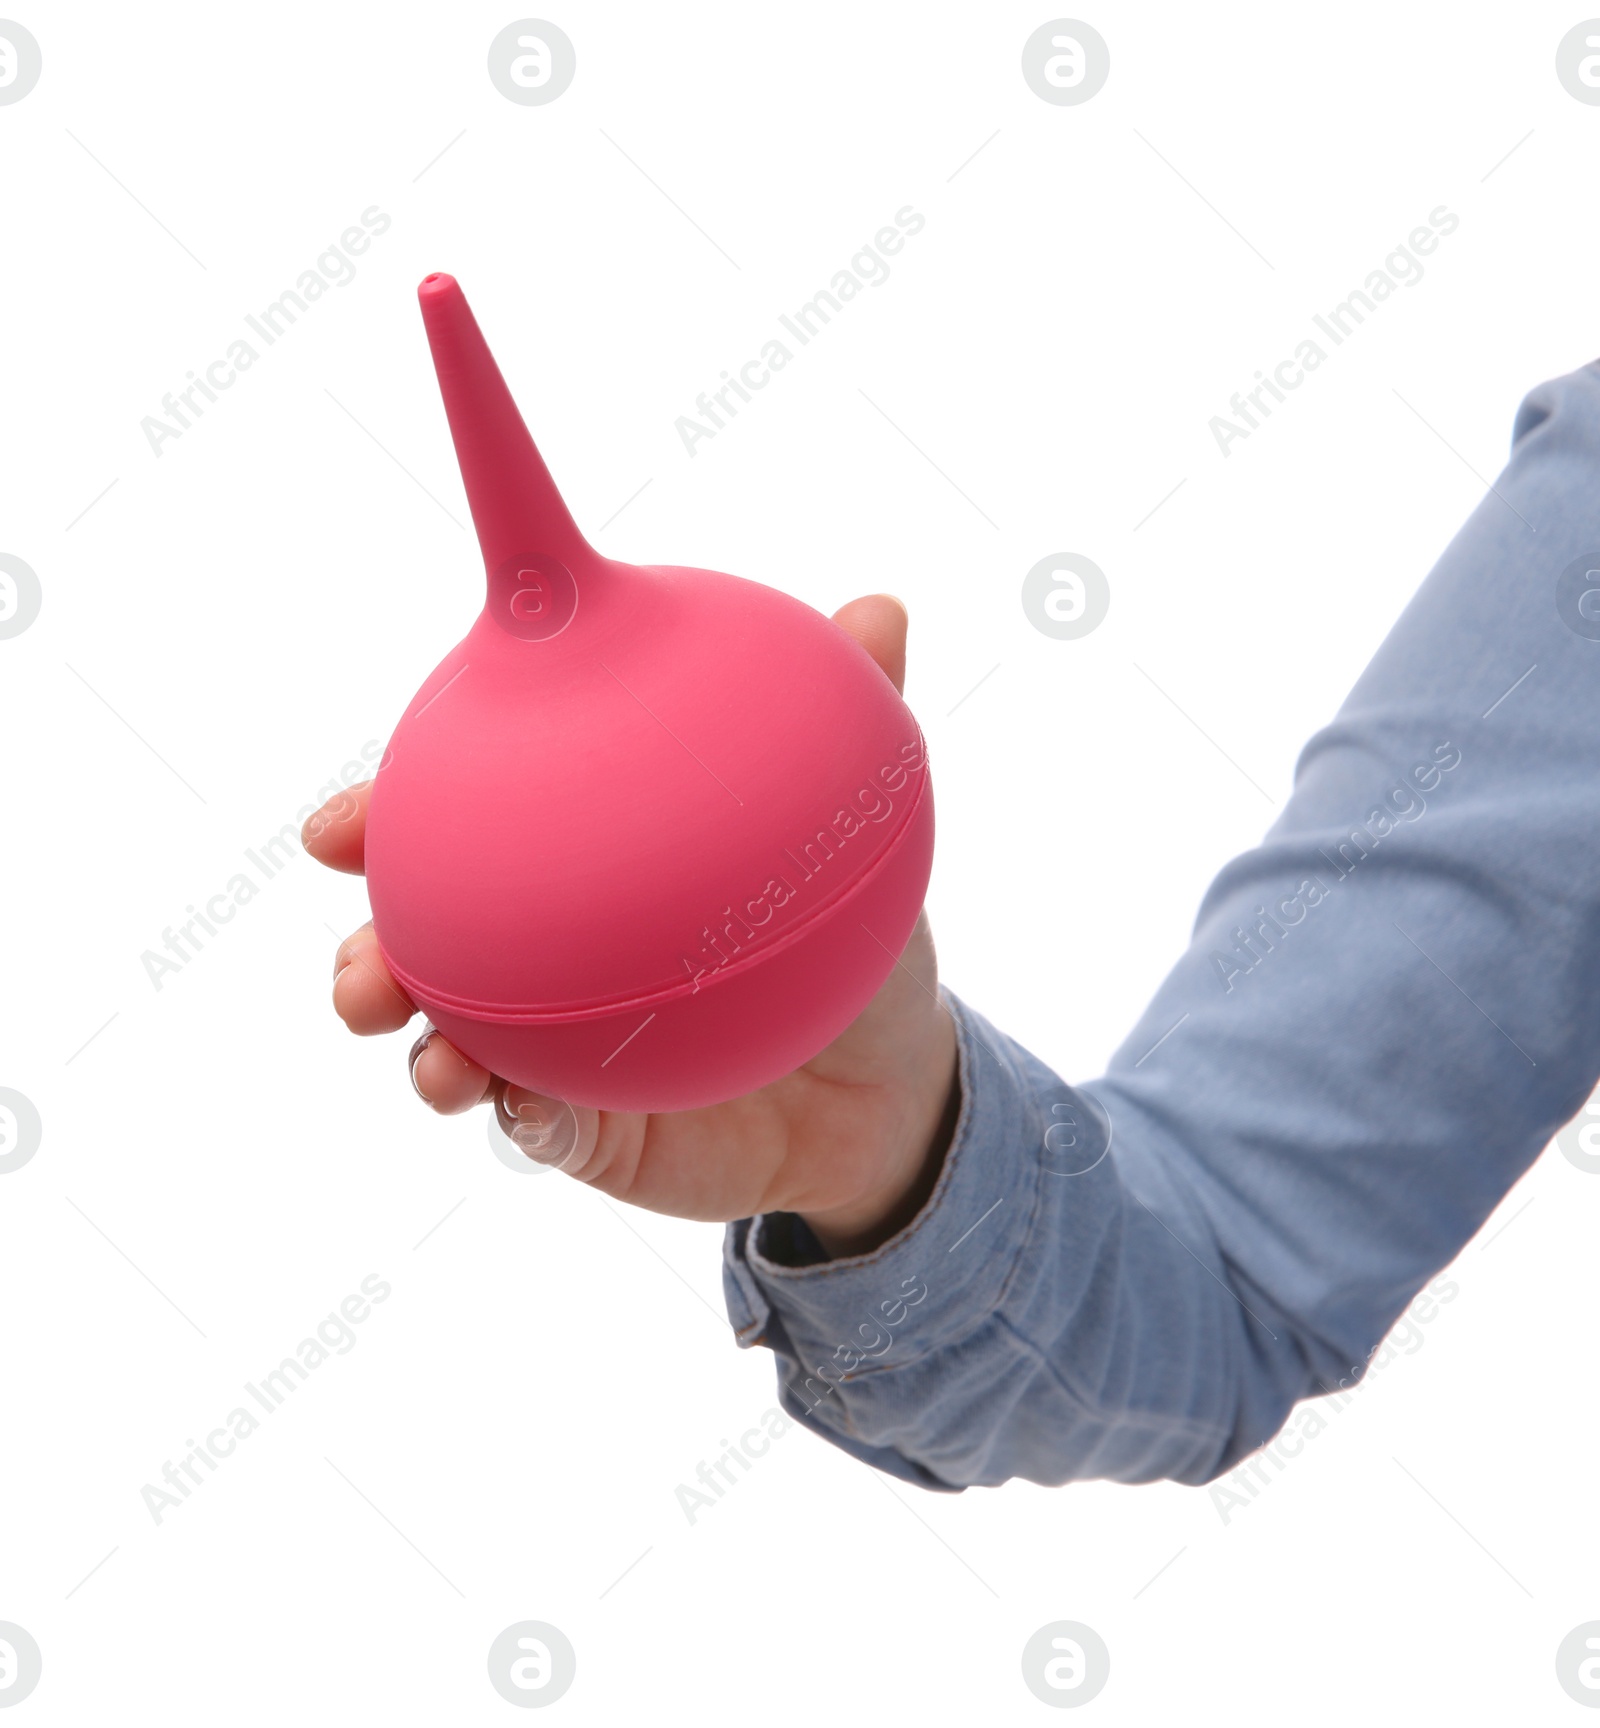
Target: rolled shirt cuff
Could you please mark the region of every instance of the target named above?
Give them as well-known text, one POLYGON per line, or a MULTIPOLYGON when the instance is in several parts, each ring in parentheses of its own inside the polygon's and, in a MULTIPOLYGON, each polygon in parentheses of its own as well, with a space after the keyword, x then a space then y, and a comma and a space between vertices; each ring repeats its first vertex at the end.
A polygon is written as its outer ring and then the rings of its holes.
POLYGON ((1015 1275, 1040 1202, 1041 1172, 1064 1157, 1081 1167, 1103 1157, 1103 1119, 1090 1103, 943 986, 939 993, 958 1030, 959 1115, 935 1188, 923 1208, 903 1229, 871 1252, 828 1260, 799 1219, 778 1213, 733 1221, 724 1234, 724 1292, 739 1346, 767 1345, 779 1355, 783 1402, 796 1416, 863 1458, 928 1487, 950 1487, 882 1447, 853 1443, 852 1401, 877 1421, 895 1398, 886 1377, 954 1344, 992 1318, 1015 1275))

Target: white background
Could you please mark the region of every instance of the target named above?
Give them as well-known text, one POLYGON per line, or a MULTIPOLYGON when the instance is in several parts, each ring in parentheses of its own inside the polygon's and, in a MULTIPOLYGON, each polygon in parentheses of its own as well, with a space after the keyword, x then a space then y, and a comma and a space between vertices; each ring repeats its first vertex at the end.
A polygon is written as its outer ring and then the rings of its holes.
POLYGON ((1292 766, 1502 461, 1520 396, 1600 349, 1593 200, 1600 117, 1557 83, 1555 44, 1585 13, 1565 7, 1092 5, 1112 74, 1085 106, 1048 106, 1022 80, 1021 44, 1053 11, 1035 6, 550 4, 577 49, 576 81, 548 107, 508 103, 485 73, 508 7, 28 5, 44 78, 0 119, 4 228, 0 547, 39 572, 42 615, 0 651, 7 859, 0 1076, 43 1114, 40 1154, 0 1184, 0 1605, 45 1651, 32 1721, 512 1720, 484 1673, 489 1641, 514 1619, 553 1621, 577 1646, 578 1682, 554 1710, 570 1722, 1039 1721, 1018 1657, 1046 1620, 1086 1620, 1113 1654, 1093 1720, 1564 1722, 1579 1715, 1553 1677, 1559 1639, 1600 1612, 1593 1477, 1596 1180, 1548 1154, 1458 1261, 1459 1295, 1254 1502, 1225 1525, 1205 1488, 1016 1485, 941 1498, 891 1483, 796 1428, 691 1527, 673 1490, 776 1402, 771 1356, 733 1347, 721 1305, 718 1229, 625 1211, 561 1176, 515 1177, 490 1154, 483 1117, 432 1119, 405 1082, 407 1036, 357 1043, 328 1007, 334 938, 365 918, 362 886, 296 857, 159 992, 140 958, 389 727, 480 606, 482 577, 413 296, 429 269, 459 275, 577 518, 609 556, 736 570, 826 608, 886 587, 912 610, 909 698, 931 742, 941 832, 930 905, 948 983, 1072 1080, 1094 1077, 1180 949, 1212 872, 1257 839, 1288 792, 1292 766), (1405 289, 1224 460, 1206 426, 1441 203, 1461 224, 1405 289), (394 1294, 275 1417, 157 1527, 139 1492, 374 1271, 394 1294), (927 218, 892 268, 691 460, 673 426, 907 203, 927 218), (153 455, 139 426, 375 203, 392 228, 191 430, 153 455), (1094 558, 1112 584, 1108 621, 1082 642, 1048 641, 1022 615, 1022 575, 1057 550, 1094 558))

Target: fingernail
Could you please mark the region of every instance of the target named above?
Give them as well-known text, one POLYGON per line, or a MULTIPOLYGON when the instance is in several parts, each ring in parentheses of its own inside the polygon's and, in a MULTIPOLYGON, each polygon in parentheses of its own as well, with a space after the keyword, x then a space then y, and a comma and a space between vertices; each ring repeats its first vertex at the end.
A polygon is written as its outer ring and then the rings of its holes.
POLYGON ((884 595, 895 602, 906 616, 909 620, 909 609, 905 601, 897 595, 891 594, 884 595))
POLYGON ((417 1080, 417 1067, 422 1055, 435 1035, 436 1029, 429 1026, 412 1046, 408 1058, 408 1069, 412 1085, 419 1098, 432 1109, 434 1103, 423 1090, 417 1080))
POLYGON ((353 960, 353 955, 345 944, 341 944, 336 951, 333 975, 336 980, 341 973, 353 960))

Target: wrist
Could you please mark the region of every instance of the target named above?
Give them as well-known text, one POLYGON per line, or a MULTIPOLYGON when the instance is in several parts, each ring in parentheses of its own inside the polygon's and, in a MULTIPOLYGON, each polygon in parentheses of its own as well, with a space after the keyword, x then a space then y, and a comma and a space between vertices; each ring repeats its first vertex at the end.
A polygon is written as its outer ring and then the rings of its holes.
POLYGON ((960 1112, 961 1096, 958 1044, 953 1020, 941 1005, 937 1018, 937 1030, 921 1072, 926 1077, 901 1140, 901 1150, 884 1179, 863 1197, 841 1207, 797 1212, 832 1260, 869 1253, 905 1228, 924 1209, 938 1181, 960 1112))

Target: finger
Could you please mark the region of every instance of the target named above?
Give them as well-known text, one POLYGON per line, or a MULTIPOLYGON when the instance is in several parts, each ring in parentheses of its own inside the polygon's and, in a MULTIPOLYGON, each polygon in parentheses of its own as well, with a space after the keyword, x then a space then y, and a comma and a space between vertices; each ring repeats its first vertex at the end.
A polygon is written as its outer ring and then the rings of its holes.
POLYGON ((413 1086, 423 1101, 440 1114, 450 1115, 466 1111, 481 1102, 495 1083, 491 1072, 459 1051, 433 1027, 429 1026, 412 1047, 409 1056, 409 1067, 413 1086))
POLYGON ((397 983, 381 956, 370 921, 341 943, 336 953, 333 995, 334 1008, 352 1032, 363 1036, 394 1031, 404 1026, 416 1012, 416 1006, 397 983))
POLYGON ((368 780, 342 791, 312 814, 302 827, 302 843, 309 854, 326 866, 342 872, 359 874, 364 872, 364 840, 372 783, 368 780))
POLYGON ((905 670, 908 612, 904 602, 891 595, 875 594, 850 601, 833 615, 834 622, 855 638, 881 668, 899 692, 903 693, 905 670))
POLYGON ((494 1101, 500 1128, 530 1159, 580 1177, 591 1171, 599 1139, 600 1112, 590 1107, 581 1107, 508 1083, 495 1087, 494 1101))

